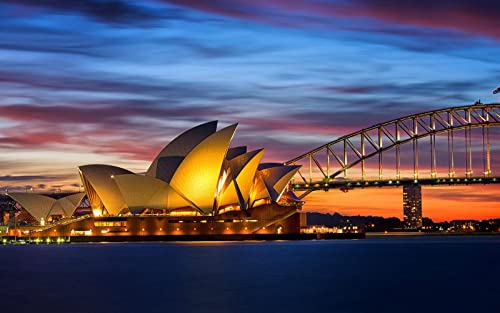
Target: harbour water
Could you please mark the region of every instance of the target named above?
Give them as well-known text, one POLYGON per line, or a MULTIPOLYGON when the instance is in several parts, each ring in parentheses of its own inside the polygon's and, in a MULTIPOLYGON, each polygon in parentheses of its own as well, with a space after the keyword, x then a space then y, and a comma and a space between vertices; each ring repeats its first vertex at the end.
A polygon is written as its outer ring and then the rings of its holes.
POLYGON ((4 312, 256 312, 497 312, 499 308, 497 299, 500 293, 500 236, 421 237, 380 237, 363 240, 323 240, 319 241, 146 243, 19 245, 0 246, 0 306, 4 312))

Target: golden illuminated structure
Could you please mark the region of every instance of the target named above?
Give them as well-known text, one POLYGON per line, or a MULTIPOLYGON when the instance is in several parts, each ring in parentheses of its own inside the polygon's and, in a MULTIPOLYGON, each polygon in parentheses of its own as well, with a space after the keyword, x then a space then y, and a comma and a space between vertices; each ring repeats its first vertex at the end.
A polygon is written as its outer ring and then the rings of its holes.
MULTIPOLYGON (((238 124, 231 125, 217 131, 217 120, 193 128, 181 134, 160 151, 144 174, 137 174, 125 169, 109 165, 96 164, 79 166, 78 170, 91 208, 91 216, 71 222, 44 228, 37 235, 127 236, 164 235, 266 234, 299 233, 300 221, 297 215, 302 202, 288 189, 289 181, 300 167, 273 163, 260 163, 264 154, 264 149, 248 151, 246 147, 229 147, 238 124)), ((30 194, 40 198, 34 202, 45 203, 53 212, 61 213, 60 207, 67 200, 57 200, 58 205, 45 196, 30 194)), ((44 209, 43 213, 36 211, 32 212, 38 222, 51 210, 44 209)), ((13 198, 28 210, 29 204, 21 195, 13 198)), ((64 216, 70 216, 64 211, 64 216)))
POLYGON ((32 193, 9 193, 8 195, 23 207, 38 223, 43 224, 53 218, 51 217, 71 217, 78 206, 84 197, 86 193, 78 193, 57 199, 43 195, 32 193))
POLYGON ((286 166, 276 163, 260 164, 264 151, 263 149, 247 152, 245 147, 228 148, 237 126, 235 123, 216 132, 217 121, 213 121, 198 126, 185 132, 176 138, 162 150, 153 161, 145 175, 135 174, 125 169, 107 165, 87 165, 79 167, 80 174, 95 215, 103 215, 114 216, 128 214, 140 214, 148 210, 160 210, 165 213, 174 212, 197 212, 201 215, 216 215, 221 209, 230 206, 235 210, 246 210, 252 207, 257 200, 266 199, 276 203, 299 167, 295 166, 286 166))

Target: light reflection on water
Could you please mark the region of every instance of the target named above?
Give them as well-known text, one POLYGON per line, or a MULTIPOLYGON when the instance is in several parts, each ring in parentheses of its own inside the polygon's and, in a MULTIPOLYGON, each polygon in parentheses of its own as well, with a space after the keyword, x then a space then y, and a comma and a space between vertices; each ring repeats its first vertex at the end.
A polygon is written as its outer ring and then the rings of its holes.
POLYGON ((40 306, 50 312, 323 312, 479 312, 497 308, 495 300, 500 292, 500 285, 497 280, 500 275, 500 236, 481 236, 477 237, 379 237, 362 240, 300 241, 267 242, 263 241, 238 242, 126 243, 46 245, 0 246, 0 280, 2 287, 0 294, 2 309, 19 312, 40 311, 40 306))

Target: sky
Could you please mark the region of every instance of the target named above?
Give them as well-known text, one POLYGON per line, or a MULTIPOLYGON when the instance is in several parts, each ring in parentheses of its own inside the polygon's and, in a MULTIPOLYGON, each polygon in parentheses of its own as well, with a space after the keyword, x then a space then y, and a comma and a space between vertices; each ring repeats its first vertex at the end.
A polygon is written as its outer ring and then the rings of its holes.
MULTIPOLYGON (((474 103, 479 98, 484 103, 500 102, 490 91, 500 85, 500 2, 482 0, 429 1, 352 0, 346 1, 307 0, 131 1, 96 1, 21 0, 0 2, 0 189, 23 190, 32 187, 38 192, 76 190, 80 184, 76 167, 83 164, 112 164, 142 173, 160 149, 182 131, 207 121, 218 120, 222 126, 239 122, 233 145, 246 144, 251 149, 266 148, 264 161, 283 162, 358 129, 413 113, 474 103)), ((500 188, 492 186, 466 187, 424 187, 424 214, 435 220, 500 217, 500 188)), ((398 189, 315 192, 306 198, 305 210, 359 215, 402 216, 402 191, 398 189)))

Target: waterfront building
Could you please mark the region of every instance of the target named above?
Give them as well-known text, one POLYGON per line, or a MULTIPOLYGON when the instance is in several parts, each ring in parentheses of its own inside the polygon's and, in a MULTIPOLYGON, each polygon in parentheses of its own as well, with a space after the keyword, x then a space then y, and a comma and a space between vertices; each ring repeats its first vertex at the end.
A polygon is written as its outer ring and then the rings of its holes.
POLYGON ((248 151, 246 146, 229 147, 238 124, 231 125, 217 131, 217 121, 211 121, 188 130, 173 140, 159 152, 144 174, 138 174, 116 166, 99 164, 81 165, 78 169, 85 192, 76 194, 56 200, 50 197, 33 193, 10 193, 9 196, 34 218, 31 226, 39 226, 29 233, 33 236, 140 236, 173 235, 300 233, 300 201, 287 186, 300 166, 277 163, 260 163, 265 149, 248 151), (92 214, 76 217, 73 213, 85 196, 92 214))
POLYGON ((413 184, 409 185, 403 185, 403 205, 404 223, 404 227, 408 229, 416 229, 422 227, 422 199, 421 186, 417 184, 413 184))

